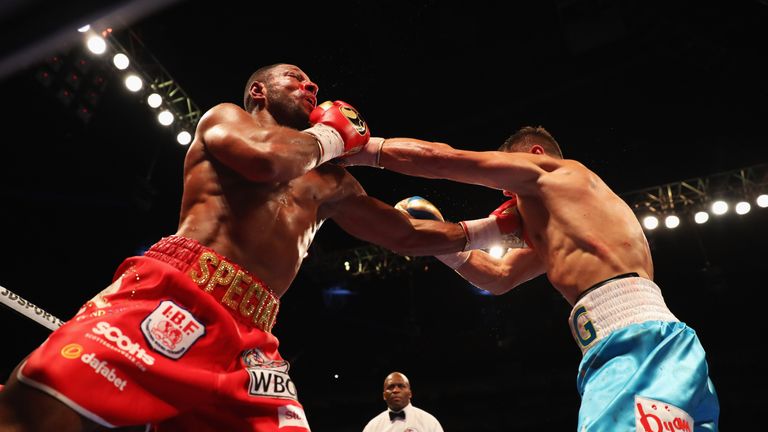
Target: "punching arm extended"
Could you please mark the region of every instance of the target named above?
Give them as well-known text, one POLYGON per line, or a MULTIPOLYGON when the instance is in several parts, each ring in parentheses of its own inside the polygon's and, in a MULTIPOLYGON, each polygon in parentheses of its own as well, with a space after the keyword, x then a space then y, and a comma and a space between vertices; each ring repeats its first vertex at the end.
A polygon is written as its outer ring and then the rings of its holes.
POLYGON ((399 254, 409 256, 423 256, 450 253, 461 251, 466 243, 466 238, 463 230, 459 224, 435 221, 410 219, 391 206, 367 195, 358 195, 349 197, 339 203, 339 207, 333 218, 340 227, 350 234, 362 240, 379 245, 399 254))
POLYGON ((535 193, 538 178, 544 173, 556 169, 560 162, 548 156, 523 153, 512 153, 493 151, 476 152, 457 149, 443 143, 431 142, 410 138, 383 138, 372 137, 366 146, 358 153, 342 159, 340 163, 350 166, 356 165, 375 166, 408 175, 429 178, 438 178, 479 185, 501 190, 512 190, 519 194, 535 193))
POLYGON ((418 220, 409 218, 400 211, 381 201, 365 194, 361 186, 349 175, 346 186, 353 190, 340 199, 327 206, 328 215, 343 229, 350 234, 362 240, 384 247, 402 255, 413 256, 421 256, 460 252, 466 244, 465 232, 459 224, 428 220, 418 220))

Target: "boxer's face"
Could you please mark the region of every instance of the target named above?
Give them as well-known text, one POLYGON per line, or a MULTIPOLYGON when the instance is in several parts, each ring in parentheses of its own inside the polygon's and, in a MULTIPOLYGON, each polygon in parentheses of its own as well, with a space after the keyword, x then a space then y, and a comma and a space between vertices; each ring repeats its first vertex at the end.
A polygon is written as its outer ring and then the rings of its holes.
POLYGON ((399 374, 393 374, 385 379, 383 396, 388 406, 391 410, 398 411, 403 409, 410 401, 412 395, 409 383, 405 377, 399 374))
POLYGON ((270 111, 279 123, 299 130, 309 126, 308 120, 310 112, 314 109, 317 103, 317 95, 319 88, 301 69, 292 65, 281 65, 274 68, 271 72, 271 77, 266 84, 267 97, 270 111))

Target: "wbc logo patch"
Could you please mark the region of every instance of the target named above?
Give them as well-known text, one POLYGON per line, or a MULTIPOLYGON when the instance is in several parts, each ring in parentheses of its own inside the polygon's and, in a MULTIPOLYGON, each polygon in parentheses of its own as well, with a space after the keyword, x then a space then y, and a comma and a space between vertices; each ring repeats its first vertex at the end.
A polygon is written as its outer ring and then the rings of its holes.
POLYGON ((288 362, 282 359, 278 360, 268 358, 261 350, 255 348, 244 351, 240 357, 250 377, 250 382, 248 388, 248 392, 252 396, 287 399, 297 401, 297 392, 296 387, 289 375, 288 372, 290 366, 288 362))
POLYGON ((141 330, 152 348, 165 356, 174 359, 178 359, 183 356, 196 341, 205 334, 205 326, 188 311, 169 300, 160 303, 154 311, 141 322, 141 330))

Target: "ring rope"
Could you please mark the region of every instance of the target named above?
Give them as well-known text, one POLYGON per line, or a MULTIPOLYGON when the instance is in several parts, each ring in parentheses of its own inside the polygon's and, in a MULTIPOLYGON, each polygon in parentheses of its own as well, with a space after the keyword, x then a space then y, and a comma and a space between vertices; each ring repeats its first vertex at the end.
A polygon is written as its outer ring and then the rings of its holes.
POLYGON ((24 316, 51 330, 55 330, 59 327, 64 324, 64 321, 49 313, 13 292, 0 285, 0 302, 11 309, 24 316))

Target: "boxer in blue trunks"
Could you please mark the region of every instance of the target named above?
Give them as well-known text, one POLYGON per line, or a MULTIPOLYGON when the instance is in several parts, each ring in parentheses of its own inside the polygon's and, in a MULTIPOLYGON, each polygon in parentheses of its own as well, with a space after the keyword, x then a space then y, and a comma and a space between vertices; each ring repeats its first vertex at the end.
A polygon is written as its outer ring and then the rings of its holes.
MULTIPOLYGON (((653 262, 644 232, 632 210, 593 172, 575 160, 564 159, 557 141, 542 127, 525 127, 508 138, 498 151, 476 152, 459 150, 445 144, 406 138, 371 138, 362 151, 345 159, 343 164, 375 166, 414 176, 446 179, 498 189, 511 198, 486 218, 461 222, 468 239, 465 251, 437 257, 473 284, 498 296, 543 273, 573 307, 569 322, 574 338, 583 354, 576 385, 582 397, 578 423, 578 431, 641 431, 645 432, 710 431, 718 430, 719 404, 709 374, 704 351, 694 331, 679 320, 668 310, 658 286, 653 281, 653 262), (513 247, 502 258, 495 258, 481 250, 491 247, 500 234, 508 236, 513 247)), ((439 211, 423 199, 411 198, 397 205, 412 217, 442 219, 439 211)))

